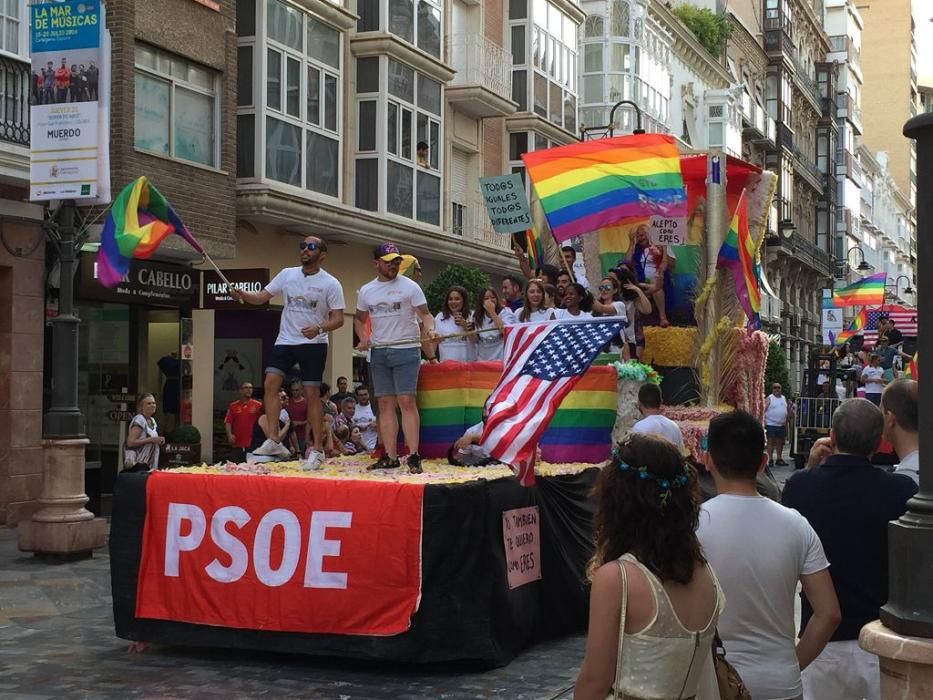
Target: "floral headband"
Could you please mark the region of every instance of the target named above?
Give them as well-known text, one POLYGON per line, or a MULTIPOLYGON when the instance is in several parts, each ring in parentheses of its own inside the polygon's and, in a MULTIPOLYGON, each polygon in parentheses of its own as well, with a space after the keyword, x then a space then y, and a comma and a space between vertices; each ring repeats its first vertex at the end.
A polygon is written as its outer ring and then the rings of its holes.
POLYGON ((683 473, 673 478, 657 476, 649 471, 647 466, 632 466, 622 459, 619 448, 615 446, 612 450, 612 456, 617 461, 620 471, 625 472, 633 472, 638 474, 638 478, 644 480, 651 479, 657 481, 660 491, 660 501, 662 506, 665 505, 671 494, 672 489, 678 489, 687 485, 689 481, 688 474, 688 466, 686 462, 683 463, 683 473))

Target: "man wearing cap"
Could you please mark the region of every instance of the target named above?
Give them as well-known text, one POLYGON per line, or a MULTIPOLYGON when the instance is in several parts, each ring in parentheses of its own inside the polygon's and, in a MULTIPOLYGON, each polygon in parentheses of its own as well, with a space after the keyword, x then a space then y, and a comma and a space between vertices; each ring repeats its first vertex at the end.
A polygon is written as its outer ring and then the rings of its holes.
POLYGON ((267 433, 267 440, 252 452, 262 456, 287 456, 290 452, 280 441, 277 428, 282 405, 278 394, 284 379, 294 365, 298 364, 308 406, 308 424, 312 431, 314 445, 308 452, 304 467, 315 470, 324 462, 324 425, 320 389, 327 356, 329 332, 339 329, 344 323, 344 297, 342 287, 338 280, 320 267, 327 255, 327 245, 322 239, 308 235, 299 244, 300 266, 286 268, 276 275, 262 291, 251 293, 234 288, 228 291, 233 298, 255 305, 262 305, 280 293, 284 300, 279 333, 267 365, 264 383, 264 401, 267 426, 272 426, 267 433))
POLYGON ((416 402, 417 383, 421 358, 419 320, 428 338, 436 337, 433 318, 428 309, 425 295, 418 284, 399 273, 402 256, 395 244, 383 243, 374 249, 374 261, 377 277, 359 290, 354 327, 359 340, 358 349, 370 349, 370 375, 374 394, 377 398, 380 436, 387 452, 370 469, 398 468, 400 464, 397 454, 398 423, 395 412, 397 406, 401 413, 402 429, 409 452, 407 464, 411 473, 422 473, 421 458, 418 451, 420 422, 416 402))

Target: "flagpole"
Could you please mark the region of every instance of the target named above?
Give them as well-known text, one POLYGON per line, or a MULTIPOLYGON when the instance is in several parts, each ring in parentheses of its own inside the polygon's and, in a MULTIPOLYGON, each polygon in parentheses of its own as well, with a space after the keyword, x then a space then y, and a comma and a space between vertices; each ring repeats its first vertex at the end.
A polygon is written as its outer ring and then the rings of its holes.
MULTIPOLYGON (((226 277, 223 272, 216 264, 206 251, 202 250, 203 260, 208 263, 214 269, 226 286, 228 293, 232 287, 231 283, 226 277)), ((240 304, 245 304, 243 298, 239 299, 240 304)))
MULTIPOLYGON (((726 161, 720 149, 709 149, 707 165, 707 212, 706 231, 707 279, 713 279, 719 272, 717 268, 718 254, 723 242, 727 217, 726 186, 726 161)), ((712 346, 709 359, 710 379, 706 399, 707 406, 717 406, 720 400, 720 382, 721 360, 719 343, 715 342, 712 346)), ((719 291, 718 287, 710 296, 706 304, 705 312, 707 332, 713 332, 719 322, 720 306, 719 291)))

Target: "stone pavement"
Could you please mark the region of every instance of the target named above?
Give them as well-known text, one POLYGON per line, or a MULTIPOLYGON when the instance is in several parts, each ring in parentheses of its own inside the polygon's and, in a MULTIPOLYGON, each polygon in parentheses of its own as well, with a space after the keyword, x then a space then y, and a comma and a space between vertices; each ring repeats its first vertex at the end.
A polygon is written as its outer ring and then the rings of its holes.
POLYGON ((395 700, 500 698, 512 700, 569 699, 583 651, 583 636, 545 642, 529 649, 505 668, 487 670, 465 665, 404 666, 241 651, 155 647, 143 655, 126 654, 128 642, 114 637, 110 594, 109 559, 105 549, 88 559, 66 563, 50 563, 17 551, 14 529, 0 529, 0 700, 34 700, 49 698, 223 698, 312 698, 316 700, 390 699, 395 700))

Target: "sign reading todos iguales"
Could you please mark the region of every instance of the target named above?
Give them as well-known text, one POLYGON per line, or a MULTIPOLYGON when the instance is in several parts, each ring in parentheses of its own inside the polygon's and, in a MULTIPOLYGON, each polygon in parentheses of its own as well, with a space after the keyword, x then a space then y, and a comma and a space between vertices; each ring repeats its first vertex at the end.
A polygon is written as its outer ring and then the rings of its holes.
POLYGON ((479 178, 479 184, 491 222, 496 232, 501 233, 513 233, 527 230, 531 225, 531 216, 523 182, 521 176, 517 174, 479 178))
POLYGON ((35 201, 58 199, 89 199, 98 196, 99 103, 101 86, 101 39, 103 28, 103 9, 99 0, 83 0, 79 2, 34 3, 30 8, 32 79, 35 89, 31 91, 31 199, 35 201))

